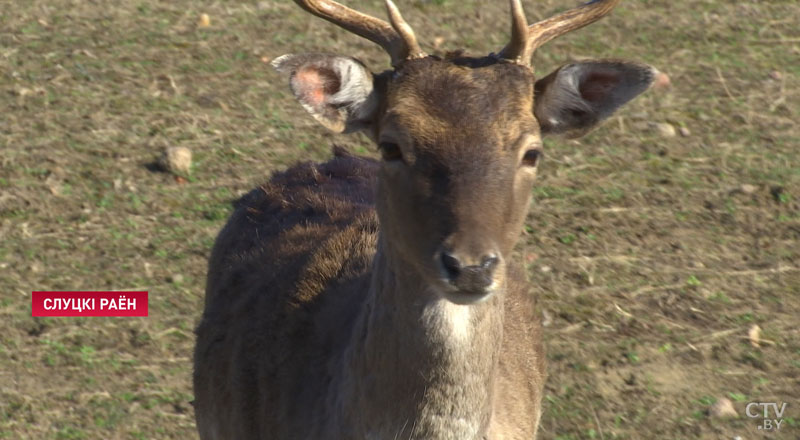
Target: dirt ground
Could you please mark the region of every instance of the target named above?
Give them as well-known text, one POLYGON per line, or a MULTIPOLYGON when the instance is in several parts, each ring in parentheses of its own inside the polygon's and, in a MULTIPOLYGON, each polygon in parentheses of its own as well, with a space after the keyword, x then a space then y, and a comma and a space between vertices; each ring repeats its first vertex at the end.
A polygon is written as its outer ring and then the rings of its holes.
MULTIPOLYGON (((389 62, 376 46, 308 16, 290 1, 187 1, 0 0, 0 439, 195 439, 190 378, 193 331, 201 310, 207 254, 236 197, 268 178, 270 172, 299 160, 325 160, 334 142, 364 154, 375 154, 366 138, 329 135, 301 109, 267 61, 286 52, 321 51, 356 55, 377 71, 389 62), (31 290, 138 290, 150 291, 149 318, 31 318, 31 290), (194 152, 192 171, 179 180, 154 165, 163 148, 185 146, 194 152), (210 26, 198 25, 201 14, 208 14, 210 26)), ((648 92, 581 141, 549 140, 519 254, 527 263, 545 317, 549 372, 540 439, 800 439, 800 66, 800 4, 795 0, 626 0, 606 20, 546 45, 536 56, 537 74, 544 75, 563 62, 586 57, 629 58, 651 63, 671 77, 671 87, 648 92), (751 402, 788 403, 780 432, 758 430, 763 418, 748 418, 744 408, 751 402), (709 416, 710 405, 722 397, 731 401, 739 417, 724 419, 709 416), (747 336, 755 324, 761 329, 758 347, 747 336)), ((506 40, 509 24, 505 1, 399 0, 399 4, 427 51, 464 49, 477 55, 499 50, 506 40)), ((531 21, 570 7, 578 1, 524 1, 531 21)), ((380 1, 352 0, 346 4, 382 17, 380 1)))

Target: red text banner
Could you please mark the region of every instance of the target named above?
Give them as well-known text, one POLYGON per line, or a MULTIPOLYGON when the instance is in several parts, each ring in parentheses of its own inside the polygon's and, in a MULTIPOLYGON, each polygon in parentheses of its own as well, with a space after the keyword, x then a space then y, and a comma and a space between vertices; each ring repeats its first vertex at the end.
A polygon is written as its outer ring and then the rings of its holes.
POLYGON ((32 291, 32 317, 90 317, 94 316, 113 317, 139 317, 148 316, 148 292, 144 291, 32 291))

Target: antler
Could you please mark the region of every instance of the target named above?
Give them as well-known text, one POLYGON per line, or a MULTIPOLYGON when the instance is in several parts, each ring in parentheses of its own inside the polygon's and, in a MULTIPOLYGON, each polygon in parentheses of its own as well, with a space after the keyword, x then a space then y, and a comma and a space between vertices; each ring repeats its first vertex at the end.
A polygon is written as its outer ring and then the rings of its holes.
POLYGON ((356 11, 331 0, 294 0, 298 5, 312 14, 322 18, 379 45, 390 54, 393 67, 408 59, 419 58, 427 56, 421 49, 418 44, 412 28, 403 19, 397 7, 392 0, 385 0, 390 23, 381 20, 356 11))
POLYGON ((510 0, 512 20, 512 35, 510 43, 499 53, 501 57, 526 65, 530 65, 532 56, 535 50, 552 39, 574 30, 581 28, 598 20, 609 13, 622 0, 593 0, 585 4, 529 26, 525 32, 526 21, 520 0, 510 0))

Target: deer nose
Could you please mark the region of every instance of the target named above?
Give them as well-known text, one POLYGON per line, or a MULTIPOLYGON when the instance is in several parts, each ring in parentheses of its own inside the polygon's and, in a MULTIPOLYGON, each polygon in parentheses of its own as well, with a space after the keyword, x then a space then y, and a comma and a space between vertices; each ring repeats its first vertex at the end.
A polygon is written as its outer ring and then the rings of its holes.
POLYGON ((440 256, 440 260, 446 280, 455 287, 464 292, 485 293, 486 289, 494 282, 494 274, 499 262, 498 256, 491 254, 484 256, 480 259, 480 264, 472 265, 464 265, 459 257, 451 252, 447 251, 443 251, 440 256))

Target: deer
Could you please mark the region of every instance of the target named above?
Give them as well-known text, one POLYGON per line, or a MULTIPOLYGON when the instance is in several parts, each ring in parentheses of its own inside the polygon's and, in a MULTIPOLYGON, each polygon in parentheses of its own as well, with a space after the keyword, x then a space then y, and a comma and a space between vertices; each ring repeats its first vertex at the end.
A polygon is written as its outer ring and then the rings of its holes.
POLYGON ((596 0, 529 25, 520 0, 510 0, 511 38, 499 52, 475 58, 459 52, 438 57, 423 52, 414 32, 391 0, 385 0, 388 22, 328 0, 294 0, 302 9, 381 46, 391 58, 391 68, 377 74, 351 56, 311 53, 282 55, 272 62, 304 109, 325 128, 337 133, 363 132, 378 148, 380 159, 357 156, 338 146, 327 163, 302 162, 275 174, 265 183, 240 198, 216 240, 209 261, 204 310, 196 331, 193 378, 196 424, 202 440, 241 439, 535 439, 538 430, 546 372, 541 323, 525 269, 513 252, 523 229, 546 136, 580 137, 648 88, 658 71, 646 64, 619 60, 586 60, 565 64, 538 80, 533 74, 533 51, 554 38, 594 22, 609 13, 620 0, 596 0))

